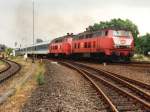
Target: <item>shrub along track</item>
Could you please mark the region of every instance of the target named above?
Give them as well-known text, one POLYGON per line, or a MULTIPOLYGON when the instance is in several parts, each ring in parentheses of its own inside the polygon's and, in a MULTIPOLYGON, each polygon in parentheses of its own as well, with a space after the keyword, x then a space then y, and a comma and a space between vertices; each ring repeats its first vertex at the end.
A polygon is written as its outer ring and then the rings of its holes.
POLYGON ((6 80, 10 77, 14 75, 18 72, 19 72, 21 68, 20 64, 17 63, 9 60, 1 59, 1 61, 5 62, 7 64, 7 68, 1 71, 0 72, 0 83, 4 82, 6 80))
POLYGON ((67 62, 61 61, 60 63, 75 69, 81 73, 90 81, 103 97, 109 106, 110 107, 108 110, 108 108, 105 110, 118 112, 123 111, 139 111, 137 112, 149 111, 150 109, 150 95, 138 87, 137 87, 130 82, 128 82, 116 76, 114 76, 110 73, 93 68, 84 65, 80 63, 70 62, 72 61, 67 62))

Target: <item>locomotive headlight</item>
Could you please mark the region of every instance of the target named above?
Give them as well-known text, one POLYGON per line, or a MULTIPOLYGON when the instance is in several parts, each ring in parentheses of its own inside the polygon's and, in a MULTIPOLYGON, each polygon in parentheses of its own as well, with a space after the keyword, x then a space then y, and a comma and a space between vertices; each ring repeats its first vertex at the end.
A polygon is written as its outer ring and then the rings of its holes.
POLYGON ((118 45, 114 45, 115 48, 118 48, 118 45))
POLYGON ((114 45, 115 48, 119 48, 119 45, 114 45))

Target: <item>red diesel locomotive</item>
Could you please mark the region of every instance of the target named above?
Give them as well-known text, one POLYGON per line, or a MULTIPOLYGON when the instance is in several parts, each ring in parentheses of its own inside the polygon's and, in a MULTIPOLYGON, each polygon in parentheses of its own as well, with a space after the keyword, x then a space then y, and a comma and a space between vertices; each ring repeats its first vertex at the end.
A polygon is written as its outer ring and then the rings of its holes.
POLYGON ((57 56, 76 57, 90 57, 99 58, 100 60, 104 60, 127 59, 133 55, 134 44, 134 40, 131 32, 130 31, 122 30, 104 29, 106 30, 103 30, 92 32, 85 31, 85 32, 77 34, 78 35, 68 34, 65 36, 54 39, 49 45, 49 54, 52 56, 57 56))

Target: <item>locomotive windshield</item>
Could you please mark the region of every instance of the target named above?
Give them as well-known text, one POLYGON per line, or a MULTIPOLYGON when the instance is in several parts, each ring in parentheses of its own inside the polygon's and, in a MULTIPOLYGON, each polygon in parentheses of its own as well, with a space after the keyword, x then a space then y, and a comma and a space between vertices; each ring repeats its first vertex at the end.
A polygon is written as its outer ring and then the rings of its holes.
POLYGON ((120 30, 118 31, 113 31, 113 36, 118 37, 122 36, 126 37, 130 37, 130 31, 126 31, 120 30))

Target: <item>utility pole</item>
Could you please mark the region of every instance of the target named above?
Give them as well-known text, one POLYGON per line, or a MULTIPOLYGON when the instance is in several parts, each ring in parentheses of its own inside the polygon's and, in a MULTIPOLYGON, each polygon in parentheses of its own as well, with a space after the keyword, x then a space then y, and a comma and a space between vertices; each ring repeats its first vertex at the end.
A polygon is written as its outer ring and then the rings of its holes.
POLYGON ((33 47, 32 51, 33 49, 32 53, 33 51, 32 56, 32 62, 33 64, 35 62, 34 57, 35 59, 34 54, 34 49, 35 51, 34 43, 35 38, 34 40, 35 36, 34 32, 35 34, 34 23, 34 18, 35 14, 34 9, 34 0, 32 0, 32 3, 33 7, 32 5, 33 10, 32 8, 33 13, 32 11, 33 15, 33 47))

